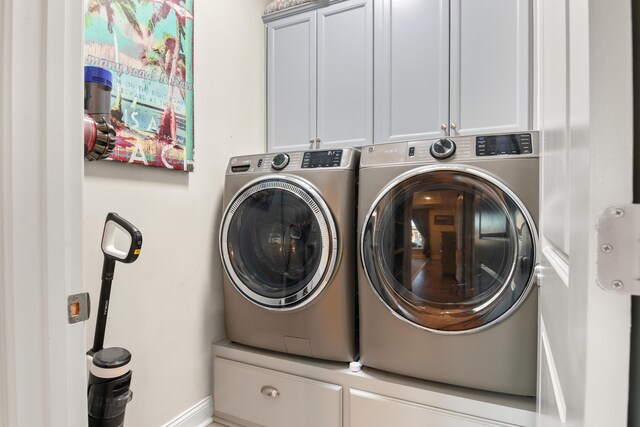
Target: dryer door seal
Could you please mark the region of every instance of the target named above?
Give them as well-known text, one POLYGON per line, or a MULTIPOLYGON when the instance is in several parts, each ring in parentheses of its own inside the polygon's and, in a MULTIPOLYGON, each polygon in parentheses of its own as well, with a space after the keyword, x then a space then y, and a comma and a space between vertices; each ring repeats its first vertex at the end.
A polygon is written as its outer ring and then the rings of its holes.
POLYGON ((366 217, 361 238, 361 258, 369 283, 382 302, 398 317, 418 327, 442 334, 470 333, 486 328, 508 317, 524 300, 533 286, 537 241, 535 224, 523 204, 507 186, 486 172, 472 167, 450 165, 446 166, 428 166, 407 172, 391 183, 380 193, 366 217))
POLYGON ((290 309, 297 308, 311 301, 329 281, 334 271, 338 249, 336 226, 327 206, 318 193, 309 183, 298 178, 279 175, 261 178, 240 190, 225 212, 221 230, 221 251, 226 272, 236 289, 252 302, 271 309, 290 309))

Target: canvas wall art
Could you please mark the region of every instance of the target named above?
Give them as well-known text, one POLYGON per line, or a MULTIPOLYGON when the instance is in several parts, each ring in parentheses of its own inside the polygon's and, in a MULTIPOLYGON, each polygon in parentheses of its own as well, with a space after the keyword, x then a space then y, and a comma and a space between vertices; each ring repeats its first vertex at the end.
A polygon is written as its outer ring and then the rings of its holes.
POLYGON ((112 123, 117 131, 117 143, 109 159, 116 161, 192 172, 194 167, 193 78, 193 0, 85 0, 85 64, 105 68, 113 72, 113 86, 111 94, 111 109, 112 123))

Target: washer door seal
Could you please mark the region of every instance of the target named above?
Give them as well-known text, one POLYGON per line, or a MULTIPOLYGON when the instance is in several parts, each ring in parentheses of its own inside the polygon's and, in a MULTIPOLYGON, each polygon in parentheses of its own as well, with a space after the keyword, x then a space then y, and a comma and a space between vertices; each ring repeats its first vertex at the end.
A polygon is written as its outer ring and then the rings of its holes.
POLYGON ((278 175, 263 177, 250 183, 238 192, 225 212, 221 228, 220 248, 226 272, 234 287, 249 300, 264 307, 281 310, 298 308, 314 299, 328 282, 333 274, 338 251, 336 226, 328 207, 319 194, 308 182, 296 177, 278 175))
POLYGON ((532 288, 537 246, 537 234, 534 222, 524 205, 506 185, 485 171, 473 167, 449 165, 445 166, 427 166, 409 171, 392 182, 379 194, 365 218, 361 239, 361 259, 368 280, 375 293, 393 314, 417 327, 441 334, 458 334, 476 332, 504 320, 522 303, 532 288))

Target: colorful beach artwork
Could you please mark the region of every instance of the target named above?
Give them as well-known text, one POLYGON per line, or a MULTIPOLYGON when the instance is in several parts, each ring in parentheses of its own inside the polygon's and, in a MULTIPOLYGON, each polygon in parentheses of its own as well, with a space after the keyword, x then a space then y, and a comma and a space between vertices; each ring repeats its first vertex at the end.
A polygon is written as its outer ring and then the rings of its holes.
POLYGON ((193 0, 85 0, 85 64, 104 68, 113 72, 113 86, 111 94, 111 110, 112 124, 118 133, 116 145, 109 160, 176 170, 193 171, 194 165, 193 82, 193 0))

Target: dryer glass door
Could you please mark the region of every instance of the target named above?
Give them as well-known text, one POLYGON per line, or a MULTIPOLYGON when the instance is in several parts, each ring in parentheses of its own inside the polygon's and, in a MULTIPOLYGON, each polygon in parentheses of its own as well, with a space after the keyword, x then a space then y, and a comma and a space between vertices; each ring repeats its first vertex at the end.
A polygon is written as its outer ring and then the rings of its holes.
POLYGON ((525 207, 505 185, 482 171, 468 167, 450 168, 426 167, 406 174, 383 191, 368 214, 362 236, 362 261, 371 284, 383 302, 399 317, 419 327, 442 333, 466 333, 484 328, 505 318, 524 300, 532 285, 536 243, 535 226, 525 207))
POLYGON ((258 304, 274 308, 287 308, 308 302, 327 282, 332 272, 337 250, 335 225, 327 207, 314 189, 302 181, 295 179, 268 179, 246 188, 238 194, 225 213, 221 235, 221 248, 226 270, 235 287, 246 297, 258 304))

